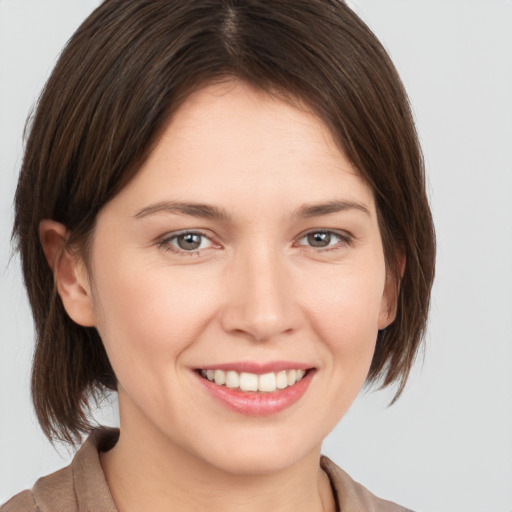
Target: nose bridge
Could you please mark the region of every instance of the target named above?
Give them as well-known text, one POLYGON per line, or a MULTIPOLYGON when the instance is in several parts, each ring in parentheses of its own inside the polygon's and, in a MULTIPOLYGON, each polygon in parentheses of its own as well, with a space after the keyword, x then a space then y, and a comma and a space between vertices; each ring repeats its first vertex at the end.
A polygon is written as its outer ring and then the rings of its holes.
POLYGON ((295 329, 297 321, 297 314, 285 257, 269 244, 260 244, 247 249, 237 255, 230 281, 230 286, 223 315, 224 328, 229 331, 243 332, 257 340, 263 341, 295 329))

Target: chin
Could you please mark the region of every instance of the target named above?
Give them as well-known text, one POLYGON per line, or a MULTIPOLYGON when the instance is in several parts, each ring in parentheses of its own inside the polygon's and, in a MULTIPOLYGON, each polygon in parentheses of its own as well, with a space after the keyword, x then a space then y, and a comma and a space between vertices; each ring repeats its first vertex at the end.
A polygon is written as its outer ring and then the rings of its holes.
POLYGON ((244 475, 267 475, 280 472, 294 465, 300 461, 303 456, 296 453, 280 454, 272 450, 268 452, 264 449, 259 453, 247 453, 244 451, 236 454, 234 449, 229 458, 224 457, 220 460, 211 461, 216 467, 226 473, 243 476, 244 475))
POLYGON ((226 473, 241 475, 264 475, 279 472, 291 467, 307 457, 320 457, 321 442, 299 442, 299 436, 294 436, 287 435, 285 440, 282 435, 275 438, 269 433, 266 440, 262 440, 262 435, 240 439, 232 439, 227 443, 217 443, 214 448, 211 444, 205 448, 202 454, 195 454, 202 460, 226 473))

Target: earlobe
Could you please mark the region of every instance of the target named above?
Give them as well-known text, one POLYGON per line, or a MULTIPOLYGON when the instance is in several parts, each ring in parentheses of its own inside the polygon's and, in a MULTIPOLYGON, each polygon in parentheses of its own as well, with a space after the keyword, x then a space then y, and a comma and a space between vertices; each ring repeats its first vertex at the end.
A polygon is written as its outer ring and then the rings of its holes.
POLYGON ((81 258, 68 249, 67 244, 69 233, 63 224, 46 219, 39 224, 39 234, 42 247, 48 263, 53 273, 57 290, 66 311, 73 321, 80 325, 90 327, 95 325, 95 318, 92 297, 86 268, 81 258))
POLYGON ((399 290, 399 283, 390 277, 386 279, 386 284, 383 296, 382 298, 378 324, 378 329, 381 330, 386 328, 394 321, 396 314, 399 290))
POLYGON ((394 276, 389 272, 387 273, 385 287, 382 299, 378 325, 378 329, 381 330, 389 326, 396 318, 401 283, 405 270, 405 255, 400 254, 397 263, 397 268, 398 276, 394 276))

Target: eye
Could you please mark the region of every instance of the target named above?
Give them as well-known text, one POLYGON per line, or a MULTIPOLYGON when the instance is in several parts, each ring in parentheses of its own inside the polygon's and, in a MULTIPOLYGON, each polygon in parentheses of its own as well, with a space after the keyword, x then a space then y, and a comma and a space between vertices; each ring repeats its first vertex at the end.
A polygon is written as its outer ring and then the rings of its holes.
POLYGON ((300 238, 297 245, 303 245, 318 249, 326 249, 335 248, 338 246, 345 246, 350 244, 350 236, 327 230, 320 230, 318 231, 314 231, 307 233, 300 238))
POLYGON ((159 242, 159 245, 168 250, 178 253, 197 253, 198 251, 210 248, 214 246, 213 242, 203 233, 194 231, 188 231, 171 234, 173 235, 168 236, 159 242))

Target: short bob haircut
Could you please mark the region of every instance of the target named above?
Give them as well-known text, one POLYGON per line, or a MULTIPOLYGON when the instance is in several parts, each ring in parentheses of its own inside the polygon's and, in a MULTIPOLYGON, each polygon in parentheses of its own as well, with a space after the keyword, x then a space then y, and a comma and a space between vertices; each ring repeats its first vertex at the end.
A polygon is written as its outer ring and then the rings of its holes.
POLYGON ((28 130, 25 153, 16 193, 13 238, 17 242, 37 334, 32 376, 32 397, 39 422, 47 437, 74 443, 91 428, 88 405, 116 386, 116 379, 96 329, 76 325, 65 312, 40 243, 38 230, 41 219, 52 219, 65 225, 69 231, 68 248, 78 251, 87 264, 88 245, 98 212, 138 171, 176 109, 199 87, 234 78, 275 96, 310 108, 329 128, 338 144, 374 192, 388 276, 395 282, 397 292, 396 319, 387 329, 380 331, 367 383, 397 384, 397 397, 404 387, 425 330, 434 273, 435 235, 426 194, 423 160, 407 96, 391 60, 372 32, 341 0, 106 0, 86 19, 66 45, 42 93, 28 130))

